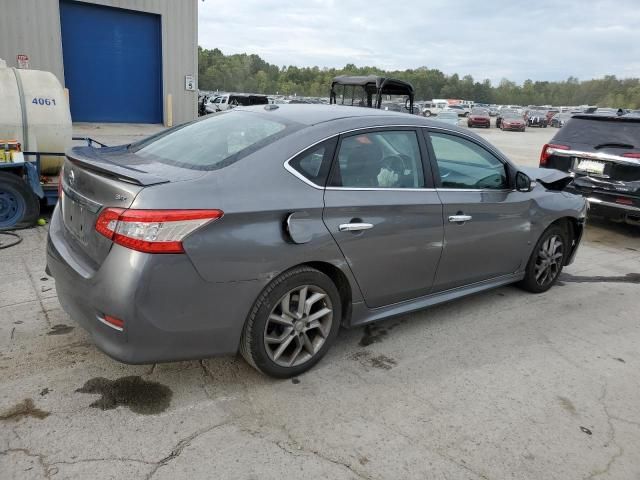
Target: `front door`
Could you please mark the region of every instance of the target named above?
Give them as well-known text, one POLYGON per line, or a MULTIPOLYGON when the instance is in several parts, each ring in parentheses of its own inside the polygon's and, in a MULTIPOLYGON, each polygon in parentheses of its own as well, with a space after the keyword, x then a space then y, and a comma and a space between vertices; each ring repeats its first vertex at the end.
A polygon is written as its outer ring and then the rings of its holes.
POLYGON ((531 194, 512 190, 509 185, 507 165, 491 152, 471 139, 450 133, 430 131, 429 136, 438 193, 443 205, 444 245, 442 257, 434 284, 434 291, 441 291, 513 273, 524 268, 522 252, 527 251, 531 227, 529 216, 531 194))
POLYGON ((341 138, 325 197, 324 221, 340 248, 357 281, 368 307, 375 308, 428 294, 431 288, 442 249, 443 231, 441 202, 432 186, 430 173, 426 178, 422 155, 426 145, 414 129, 391 128, 352 134, 341 138))

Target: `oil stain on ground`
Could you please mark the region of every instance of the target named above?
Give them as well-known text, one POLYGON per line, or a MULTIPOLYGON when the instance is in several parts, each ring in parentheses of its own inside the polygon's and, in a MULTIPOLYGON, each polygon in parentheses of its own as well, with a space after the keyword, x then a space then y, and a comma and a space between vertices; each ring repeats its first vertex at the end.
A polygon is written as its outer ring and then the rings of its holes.
POLYGON ((88 380, 83 387, 75 391, 80 393, 101 394, 101 398, 93 402, 90 406, 104 410, 114 409, 119 406, 126 406, 136 413, 147 415, 161 413, 169 407, 172 395, 170 388, 157 382, 143 380, 140 376, 128 376, 113 380, 99 377, 88 380))
POLYGON ((50 413, 37 408, 31 398, 27 398, 9 409, 0 415, 0 420, 12 420, 17 421, 25 417, 33 417, 39 419, 45 419, 50 413))
POLYGON ((373 356, 370 352, 366 351, 360 351, 352 355, 351 358, 359 362, 366 367, 371 367, 385 370, 389 370, 397 365, 397 361, 394 359, 385 355, 381 355, 373 356))
POLYGON ((377 327, 372 325, 368 325, 364 327, 364 334, 362 338, 359 343, 359 345, 365 347, 375 343, 381 342, 388 333, 386 329, 377 327))
POLYGON ((55 324, 47 334, 48 335, 64 335, 69 333, 76 327, 66 325, 64 324, 57 324, 56 326, 55 324))
POLYGON ((623 283, 640 284, 640 273, 629 273, 625 275, 617 276, 577 276, 566 273, 562 273, 559 278, 558 286, 566 282, 579 283, 623 283))
POLYGON ((559 402, 562 407, 563 408, 573 415, 576 415, 577 413, 575 406, 571 400, 565 397, 559 396, 557 398, 559 402))

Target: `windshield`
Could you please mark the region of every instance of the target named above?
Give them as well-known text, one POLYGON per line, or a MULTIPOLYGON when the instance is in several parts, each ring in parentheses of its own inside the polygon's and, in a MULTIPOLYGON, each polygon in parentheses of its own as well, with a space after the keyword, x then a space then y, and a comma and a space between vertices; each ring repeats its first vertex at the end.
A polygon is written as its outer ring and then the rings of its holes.
POLYGON ((485 109, 483 108, 474 108, 473 110, 472 108, 471 114, 476 115, 487 115, 488 113, 489 112, 485 109))
POLYGON ((212 170, 222 168, 284 136, 296 128, 255 113, 236 110, 210 115, 200 120, 176 127, 132 145, 130 149, 140 157, 187 168, 203 170, 212 170))

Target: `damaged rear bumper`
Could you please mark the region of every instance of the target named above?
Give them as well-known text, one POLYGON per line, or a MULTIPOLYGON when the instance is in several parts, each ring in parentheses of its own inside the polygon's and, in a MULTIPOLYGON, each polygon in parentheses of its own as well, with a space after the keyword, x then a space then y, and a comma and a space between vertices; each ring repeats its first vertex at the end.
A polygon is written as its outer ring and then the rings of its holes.
POLYGON ((612 220, 640 226, 640 182, 608 182, 590 177, 576 177, 566 190, 584 196, 589 204, 591 215, 604 217, 612 220))

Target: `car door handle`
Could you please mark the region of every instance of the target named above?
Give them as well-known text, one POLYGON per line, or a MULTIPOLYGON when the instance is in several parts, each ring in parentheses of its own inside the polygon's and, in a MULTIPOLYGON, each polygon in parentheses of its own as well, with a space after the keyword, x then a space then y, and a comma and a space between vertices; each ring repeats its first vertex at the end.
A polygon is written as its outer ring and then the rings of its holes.
POLYGON ((373 228, 374 225, 370 223, 346 223, 344 224, 340 224, 339 227, 339 231, 343 232, 350 231, 350 232, 366 230, 373 228))
POLYGON ((449 222, 456 223, 466 222, 472 220, 472 216, 470 215, 458 214, 456 215, 452 215, 448 217, 449 222))

